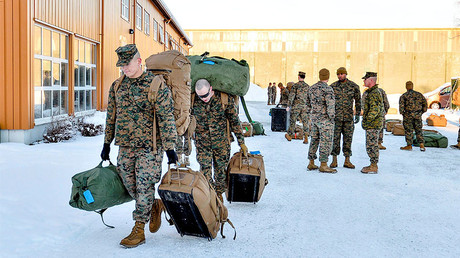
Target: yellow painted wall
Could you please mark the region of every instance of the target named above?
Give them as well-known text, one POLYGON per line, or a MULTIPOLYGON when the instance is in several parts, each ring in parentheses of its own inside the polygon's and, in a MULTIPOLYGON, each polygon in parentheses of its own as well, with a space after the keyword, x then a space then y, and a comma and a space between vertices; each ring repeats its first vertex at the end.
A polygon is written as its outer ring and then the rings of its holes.
POLYGON ((410 79, 414 82, 416 90, 423 92, 428 92, 449 81, 451 77, 460 76, 460 29, 352 29, 278 30, 187 30, 188 35, 194 43, 194 47, 190 51, 190 55, 198 55, 208 50, 213 55, 223 56, 227 58, 246 59, 250 65, 251 81, 266 88, 269 82, 281 82, 285 84, 290 81, 296 81, 298 71, 306 71, 306 81, 310 84, 318 82, 318 72, 322 67, 330 70, 332 75, 330 82, 337 80, 335 73, 337 68, 343 66, 348 69, 348 78, 362 86, 361 77, 368 71, 378 72, 380 85, 390 94, 395 93, 401 93, 405 91, 405 82, 410 79))

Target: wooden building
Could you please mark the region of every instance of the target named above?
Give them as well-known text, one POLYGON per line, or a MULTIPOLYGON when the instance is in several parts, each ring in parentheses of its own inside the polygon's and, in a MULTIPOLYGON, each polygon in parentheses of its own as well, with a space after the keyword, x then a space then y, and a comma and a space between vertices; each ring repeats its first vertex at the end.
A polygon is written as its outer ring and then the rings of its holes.
POLYGON ((453 77, 460 76, 460 28, 430 29, 418 29, 279 29, 213 30, 186 30, 195 45, 189 54, 198 55, 208 50, 211 54, 228 58, 244 59, 250 64, 251 82, 267 88, 269 82, 281 82, 285 84, 290 81, 297 81, 297 71, 306 71, 306 81, 310 84, 318 82, 318 71, 324 67, 331 71, 330 83, 337 80, 335 74, 338 67, 346 67, 348 71, 348 77, 362 86, 362 77, 366 71, 373 71, 378 73, 379 83, 389 94, 405 92, 405 81, 412 80, 417 91, 428 92, 447 82, 453 77))
POLYGON ((143 59, 152 54, 175 48, 187 55, 192 43, 162 0, 0 0, 0 142, 19 142, 30 143, 42 138, 43 132, 51 122, 73 115, 84 116, 106 108, 109 88, 112 82, 120 76, 121 70, 115 66, 117 59, 115 48, 130 43, 136 43, 143 59))

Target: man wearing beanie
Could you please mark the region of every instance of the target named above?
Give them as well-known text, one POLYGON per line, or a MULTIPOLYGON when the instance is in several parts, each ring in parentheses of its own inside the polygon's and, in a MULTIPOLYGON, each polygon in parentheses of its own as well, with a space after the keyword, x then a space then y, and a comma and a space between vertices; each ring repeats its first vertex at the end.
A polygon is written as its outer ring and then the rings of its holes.
POLYGON ((359 121, 361 110, 361 95, 359 87, 356 83, 347 79, 347 70, 343 67, 337 68, 337 76, 339 80, 331 84, 332 89, 334 90, 335 100, 335 112, 334 133, 332 153, 333 160, 329 167, 334 168, 338 166, 337 161, 337 157, 340 153, 340 145, 341 137, 343 134, 343 154, 345 157, 344 167, 353 169, 356 167, 350 162, 350 157, 352 154, 351 147, 354 129, 354 123, 358 123, 359 121), (355 107, 354 121, 353 119, 353 102, 355 107))
POLYGON ((303 143, 306 144, 308 143, 308 139, 310 123, 309 114, 306 110, 305 104, 306 102, 306 96, 310 86, 304 81, 305 77, 305 73, 299 70, 298 77, 299 82, 295 83, 292 87, 289 94, 287 111, 290 112, 290 122, 289 127, 284 137, 290 142, 295 132, 295 128, 296 122, 299 117, 303 125, 304 139, 303 143))
POLYGON ((378 140, 380 131, 383 126, 383 119, 382 114, 384 109, 383 98, 376 83, 377 79, 377 73, 373 72, 366 72, 365 76, 362 78, 364 81, 364 85, 367 89, 367 97, 362 96, 363 104, 363 114, 362 127, 366 132, 366 149, 367 153, 370 158, 370 165, 365 167, 360 171, 363 173, 370 174, 374 174, 378 172, 379 151, 378 140))
POLYGON ((405 132, 405 138, 407 145, 399 149, 404 150, 412 151, 413 135, 413 131, 415 130, 416 137, 417 141, 420 145, 420 150, 425 151, 424 143, 424 139, 422 131, 422 114, 427 111, 427 102, 424 96, 419 92, 413 90, 413 83, 410 81, 406 81, 406 92, 400 97, 399 102, 399 111, 403 116, 403 125, 405 132))
POLYGON ((309 164, 307 168, 309 170, 314 170, 319 168, 314 163, 314 161, 317 157, 316 153, 319 145, 319 159, 321 163, 319 170, 320 172, 331 173, 335 173, 338 171, 327 166, 328 157, 331 152, 333 137, 335 110, 335 98, 333 89, 327 84, 329 77, 329 71, 324 68, 319 71, 319 77, 320 81, 311 86, 307 94, 306 103, 306 107, 307 111, 310 115, 311 121, 311 141, 308 154, 309 164))

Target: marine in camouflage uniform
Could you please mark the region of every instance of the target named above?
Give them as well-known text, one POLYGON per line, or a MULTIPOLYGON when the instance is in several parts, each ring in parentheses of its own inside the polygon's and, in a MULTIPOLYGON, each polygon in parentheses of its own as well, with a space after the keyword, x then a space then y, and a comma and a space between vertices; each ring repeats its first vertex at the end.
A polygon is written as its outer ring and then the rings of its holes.
POLYGON ((234 99, 228 95, 212 89, 206 79, 201 79, 196 82, 196 93, 193 101, 192 114, 196 117, 195 143, 197 154, 197 160, 200 165, 200 170, 214 187, 220 198, 227 188, 226 169, 229 161, 231 148, 229 136, 233 138, 232 136, 227 134, 227 121, 229 122, 230 130, 234 133, 243 152, 247 153, 247 148, 244 144, 244 138, 241 123, 238 117, 238 111, 234 99), (228 100, 223 107, 222 96, 227 96, 228 100), (200 95, 201 90, 208 94, 200 95), (212 173, 214 167, 214 174, 212 173))
POLYGON ((356 168, 350 161, 350 157, 352 154, 351 146, 353 137, 354 127, 354 123, 359 123, 359 115, 361 112, 361 95, 359 87, 356 83, 347 79, 347 70, 343 67, 337 68, 337 75, 339 80, 331 84, 332 89, 334 90, 335 102, 335 112, 334 133, 333 148, 331 153, 333 157, 333 160, 330 166, 332 168, 337 167, 337 157, 340 153, 340 144, 342 134, 343 136, 343 154, 345 158, 344 167, 351 168, 356 168), (353 102, 355 106, 355 121, 353 118, 353 102))
POLYGON ((384 119, 382 115, 384 109, 383 98, 376 83, 377 77, 377 73, 373 72, 366 72, 366 75, 363 77, 365 86, 368 88, 366 97, 363 96, 363 114, 362 127, 366 132, 366 149, 367 153, 370 158, 371 165, 365 167, 360 171, 363 173, 378 173, 378 168, 377 164, 379 160, 379 151, 378 140, 380 131, 383 126, 383 121, 384 119))
POLYGON ((288 105, 287 111, 290 112, 290 118, 289 127, 285 136, 288 141, 291 141, 295 132, 295 127, 297 119, 301 120, 303 126, 304 138, 304 144, 308 143, 309 130, 310 126, 310 118, 305 105, 308 91, 310 86, 304 81, 306 73, 299 71, 298 77, 300 82, 295 83, 292 87, 289 94, 288 105))
POLYGON ((267 88, 267 105, 271 105, 272 104, 271 100, 272 102, 272 87, 271 85, 273 84, 269 83, 269 86, 267 88))
POLYGON ((275 83, 272 84, 272 89, 271 98, 272 96, 271 103, 272 105, 276 105, 277 89, 277 87, 275 83))
MULTIPOLYGON (((381 150, 385 150, 387 148, 386 147, 382 145, 383 141, 384 131, 384 129, 386 125, 385 117, 390 107, 386 92, 381 88, 379 87, 378 89, 380 93, 382 96, 384 107, 384 108, 382 111, 381 115, 383 119, 383 124, 382 128, 379 133, 378 144, 379 149, 381 150)), ((363 92, 362 101, 363 103, 367 95, 367 89, 363 92)))
POLYGON ((425 151, 423 134, 422 127, 423 126, 422 119, 422 114, 427 111, 427 101, 423 95, 419 92, 413 90, 413 83, 409 80, 406 84, 406 92, 400 96, 399 103, 399 111, 403 116, 403 125, 405 132, 405 138, 407 146, 400 148, 403 150, 412 150, 413 136, 414 129, 416 135, 417 141, 420 145, 420 150, 425 151))
POLYGON ((311 141, 308 154, 308 159, 311 161, 307 168, 311 170, 319 168, 314 163, 314 161, 317 157, 316 153, 319 145, 319 159, 321 163, 319 170, 322 172, 333 173, 338 172, 334 169, 332 169, 327 166, 328 157, 331 152, 333 140, 333 136, 335 112, 335 102, 334 91, 327 83, 329 76, 329 71, 324 68, 320 70, 319 75, 320 81, 311 86, 308 91, 306 99, 306 108, 311 118, 311 141))
POLYGON ((281 87, 280 90, 281 94, 280 98, 279 105, 283 106, 287 106, 288 104, 289 94, 289 90, 287 88, 283 87, 281 87))
POLYGON ((134 247, 145 242, 144 229, 145 223, 149 221, 155 194, 155 184, 160 180, 163 155, 163 150, 167 152, 169 163, 177 162, 177 156, 174 151, 176 136, 176 129, 173 111, 173 101, 171 93, 163 80, 149 72, 143 72, 141 68, 141 58, 134 43, 116 49, 119 59, 116 66, 121 67, 126 76, 122 76, 112 84, 109 91, 104 146, 101 156, 103 160, 109 159, 110 145, 114 138, 119 148, 117 163, 118 172, 124 185, 135 202, 135 209, 132 214, 136 223, 131 234, 119 243, 126 247, 134 247), (152 84, 159 86, 155 100, 149 100, 149 90, 152 84), (156 143, 152 140, 155 132, 156 143))

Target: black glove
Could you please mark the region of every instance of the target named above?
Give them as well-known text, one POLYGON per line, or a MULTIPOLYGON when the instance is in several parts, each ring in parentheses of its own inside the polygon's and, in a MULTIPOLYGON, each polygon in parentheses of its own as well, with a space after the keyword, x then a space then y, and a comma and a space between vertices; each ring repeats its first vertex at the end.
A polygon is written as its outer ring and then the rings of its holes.
POLYGON ((168 160, 168 164, 174 164, 178 161, 178 157, 175 151, 173 150, 167 150, 166 152, 168 160))
POLYGON ((104 145, 101 153, 101 157, 103 161, 111 159, 109 158, 110 148, 110 144, 104 143, 104 145))

